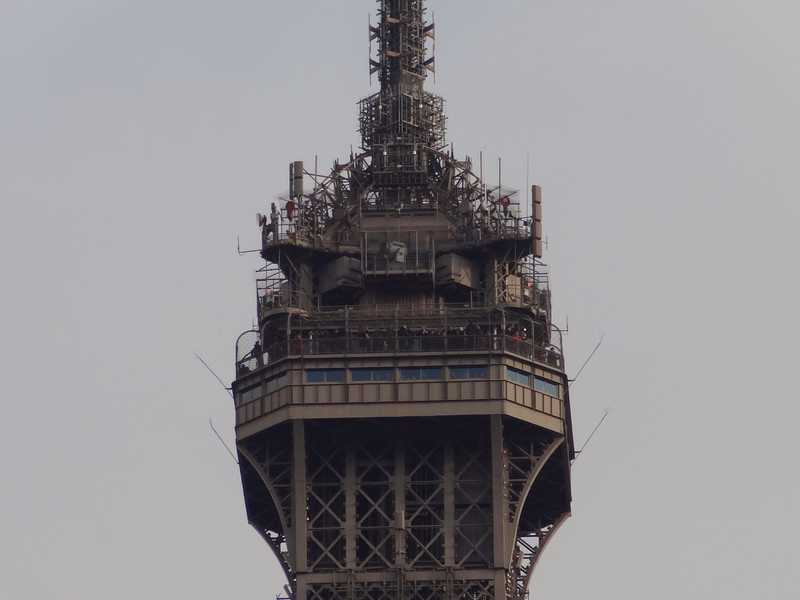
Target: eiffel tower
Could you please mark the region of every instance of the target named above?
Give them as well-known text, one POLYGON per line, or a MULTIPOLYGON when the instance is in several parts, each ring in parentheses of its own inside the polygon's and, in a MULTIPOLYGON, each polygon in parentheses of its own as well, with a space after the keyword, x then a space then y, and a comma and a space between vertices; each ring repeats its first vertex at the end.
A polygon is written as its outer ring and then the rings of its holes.
POLYGON ((260 216, 263 264, 257 276, 257 328, 243 333, 236 342, 236 440, 248 520, 274 552, 285 574, 287 594, 294 600, 521 600, 528 597, 532 574, 545 546, 570 513, 570 464, 574 457, 568 385, 559 330, 552 323, 548 272, 542 260, 542 194, 537 185, 524 195, 484 178, 482 160, 477 168, 469 157, 459 160, 447 146, 444 99, 425 90, 425 82, 436 66, 430 49, 436 33, 422 0, 378 0, 378 19, 370 28, 370 69, 381 89, 359 102, 360 149, 325 173, 298 160, 289 164, 289 193, 260 216))

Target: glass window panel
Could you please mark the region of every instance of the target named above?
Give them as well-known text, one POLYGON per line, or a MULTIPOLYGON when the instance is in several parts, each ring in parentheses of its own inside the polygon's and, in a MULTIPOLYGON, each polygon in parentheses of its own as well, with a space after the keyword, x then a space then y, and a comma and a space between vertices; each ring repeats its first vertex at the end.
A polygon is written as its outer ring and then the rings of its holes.
POLYGON ((470 371, 469 367, 449 367, 449 375, 451 379, 468 379, 470 376, 470 371))
POLYGON ((418 380, 420 375, 418 368, 400 368, 400 376, 401 380, 418 380))
POLYGON ((535 390, 547 395, 557 398, 559 397, 559 385, 550 381, 537 378, 535 380, 535 390))
POLYGON ((521 385, 530 386, 530 382, 531 378, 530 374, 524 371, 508 367, 506 368, 507 374, 507 379, 513 382, 521 385))
POLYGON ((392 381, 394 378, 394 369, 388 368, 383 369, 372 369, 372 381, 392 381))
POLYGON ((450 379, 487 379, 489 376, 489 371, 487 366, 469 366, 467 367, 449 367, 450 379))
POLYGON ((345 369, 314 369, 306 371, 306 379, 308 383, 340 383, 345 381, 345 369))
POLYGON ((477 367, 470 367, 470 377, 474 379, 489 379, 489 370, 487 366, 479 366, 477 367))
POLYGON ((306 372, 307 382, 310 383, 321 383, 325 382, 325 371, 321 370, 309 370, 306 372))
POLYGON ((351 372, 353 382, 384 381, 393 381, 393 369, 389 368, 381 368, 379 369, 353 369, 351 372))
POLYGON ((421 368, 417 367, 412 367, 408 368, 400 368, 400 376, 401 380, 428 380, 443 379, 443 368, 439 367, 425 367, 421 368))
POLYGON ((326 371, 326 382, 341 383, 345 381, 345 369, 332 369, 326 371))
POLYGON ((440 367, 437 368, 424 368, 420 369, 420 379, 424 379, 428 380, 433 379, 443 379, 443 369, 440 367))
POLYGON ((351 372, 351 377, 353 382, 363 382, 372 380, 371 375, 371 369, 352 369, 351 372))

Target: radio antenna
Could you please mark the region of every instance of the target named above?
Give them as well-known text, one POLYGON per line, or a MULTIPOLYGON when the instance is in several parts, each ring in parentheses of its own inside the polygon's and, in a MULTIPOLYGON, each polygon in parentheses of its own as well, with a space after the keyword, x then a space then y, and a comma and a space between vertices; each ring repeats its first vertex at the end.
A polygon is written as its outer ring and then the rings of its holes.
POLYGON ((578 379, 581 374, 586 367, 599 349, 602 344, 604 340, 604 334, 602 334, 598 342, 592 351, 582 365, 576 374, 573 378, 569 379, 569 384, 574 384, 578 379))
POLYGON ((195 358, 200 361, 203 365, 219 383, 228 394, 233 398, 232 389, 226 385, 222 380, 213 370, 203 358, 198 354, 194 353, 195 358))
POLYGON ((575 458, 572 463, 573 465, 584 451, 592 439, 603 424, 611 412, 606 408, 602 417, 587 438, 579 450, 576 450, 575 454, 575 458))
POLYGON ((211 430, 217 438, 227 451, 236 464, 239 465, 239 461, 231 449, 222 437, 215 427, 211 418, 209 418, 209 425, 211 430))

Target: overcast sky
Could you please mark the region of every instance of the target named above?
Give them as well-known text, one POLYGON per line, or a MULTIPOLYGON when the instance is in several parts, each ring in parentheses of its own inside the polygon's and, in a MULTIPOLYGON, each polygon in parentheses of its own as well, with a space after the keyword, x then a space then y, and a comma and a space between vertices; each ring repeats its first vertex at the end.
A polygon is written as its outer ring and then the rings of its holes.
MULTIPOLYGON (((232 403, 192 355, 199 351, 227 381, 232 379, 233 340, 254 319, 254 258, 235 255, 237 234, 246 248, 257 244, 254 213, 286 189, 287 163, 297 159, 330 163, 357 142, 355 100, 369 92, 366 21, 375 1, 3 0, 0 4, 0 219, 2 411, 0 521, 0 596, 9 600, 274 597, 283 584, 275 559, 246 521, 237 468, 208 429, 208 417, 232 440, 232 403)), ((504 183, 525 187, 525 156, 531 156, 531 180, 543 186, 555 307, 560 324, 569 321, 568 361, 573 374, 603 332, 606 341, 573 390, 573 410, 577 441, 583 440, 607 407, 612 414, 575 467, 573 517, 548 549, 536 574, 537 600, 788 599, 800 597, 797 432, 798 244, 798 146, 800 138, 800 5, 794 0, 429 0, 437 21, 438 92, 448 99, 449 135, 458 154, 504 156, 504 183)))

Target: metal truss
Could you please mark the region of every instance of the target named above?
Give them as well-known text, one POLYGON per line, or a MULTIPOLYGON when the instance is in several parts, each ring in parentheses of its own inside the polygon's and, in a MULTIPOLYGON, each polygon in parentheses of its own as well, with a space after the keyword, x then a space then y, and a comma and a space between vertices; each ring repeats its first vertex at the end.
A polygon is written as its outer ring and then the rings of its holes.
POLYGON ((492 564, 492 543, 493 537, 492 514, 492 488, 486 483, 491 481, 491 464, 488 449, 488 442, 484 439, 480 439, 473 445, 458 444, 453 447, 454 467, 454 494, 455 512, 454 516, 455 554, 455 563, 457 567, 470 566, 488 566, 492 564))
POLYGON ((377 60, 370 59, 370 74, 378 73, 381 86, 385 88, 398 81, 401 72, 417 76, 420 80, 424 79, 428 71, 433 71, 434 58, 426 59, 426 40, 434 38, 435 25, 424 23, 425 10, 423 0, 378 0, 379 7, 378 12, 380 23, 374 27, 370 25, 370 42, 377 40, 378 46, 377 60))
POLYGON ((358 568, 391 568, 395 563, 394 541, 395 493, 394 479, 395 475, 395 449, 393 445, 372 442, 368 444, 358 445, 353 451, 356 486, 355 499, 355 520, 357 529, 356 550, 356 561, 358 568))
POLYGON ((444 536, 445 532, 444 525, 444 443, 429 441, 409 448, 406 460, 408 468, 406 495, 406 566, 411 567, 444 567, 444 536))
POLYGON ((290 586, 290 590, 296 591, 296 576, 291 565, 291 556, 288 550, 288 545, 287 538, 282 534, 266 530, 260 530, 259 533, 271 549, 277 558, 290 586))
POLYGON ((551 438, 538 438, 530 436, 510 438, 506 440, 506 447, 508 470, 508 507, 509 521, 517 526, 519 522, 520 513, 532 487, 541 469, 553 454, 564 442, 564 438, 559 436, 551 438))
POLYGON ((405 581, 401 580, 378 582, 351 582, 335 584, 312 584, 308 589, 306 600, 494 600, 494 582, 490 580, 481 580, 467 581, 450 579, 421 581, 405 581))
POLYGON ((522 518, 526 503, 543 469, 565 442, 565 438, 561 436, 539 436, 520 430, 508 432, 505 438, 505 447, 508 497, 508 521, 511 528, 514 546, 511 555, 511 561, 506 580, 506 597, 510 600, 523 600, 527 598, 531 576, 535 565, 548 539, 566 516, 531 531, 521 530, 522 518))
POLYGON ((570 515, 566 513, 559 518, 556 522, 533 532, 527 533, 517 538, 511 568, 508 573, 507 582, 507 600, 526 600, 529 596, 530 583, 534 569, 548 542, 570 515))
POLYGON ((308 569, 320 571, 335 569, 341 570, 346 568, 345 536, 345 482, 346 454, 344 448, 331 442, 314 444, 308 447, 307 478, 308 484, 307 507, 308 535, 308 569))
POLYGON ((293 459, 288 436, 281 432, 274 432, 271 437, 254 439, 248 443, 239 443, 238 448, 241 464, 246 464, 255 472, 265 488, 272 506, 277 513, 277 523, 275 520, 249 509, 249 520, 274 553, 292 590, 296 590, 296 575, 289 540, 292 529, 292 471, 293 459))
POLYGON ((419 92, 419 96, 404 93, 397 96, 391 89, 371 95, 359 101, 359 128, 361 135, 363 148, 374 148, 380 146, 410 145, 406 160, 401 160, 399 155, 393 153, 391 159, 379 164, 383 168, 398 167, 424 169, 425 165, 418 160, 417 151, 411 152, 415 143, 439 152, 446 147, 446 128, 445 103, 443 98, 427 92, 419 92))
POLYGON ((481 581, 459 582, 454 585, 453 596, 456 600, 495 600, 494 581, 485 580, 487 581, 481 581))
POLYGON ((269 492, 278 511, 284 532, 289 531, 292 526, 292 455, 291 446, 288 442, 288 436, 278 435, 272 435, 265 438, 259 438, 246 444, 238 444, 238 452, 257 472, 269 492))
POLYGON ((301 423, 241 442, 238 447, 243 460, 263 484, 262 491, 247 497, 250 520, 276 555, 298 600, 497 600, 496 575, 506 580, 502 592, 507 600, 524 600, 540 552, 561 522, 529 510, 529 496, 540 502, 541 494, 552 494, 557 464, 543 472, 565 443, 566 438, 517 423, 492 420, 467 418, 451 431, 437 435, 420 421, 408 425, 410 434, 378 424, 325 426, 319 423, 307 427, 301 423), (505 575, 497 571, 495 523, 503 523, 505 575), (492 441, 500 430, 501 445, 492 441))

